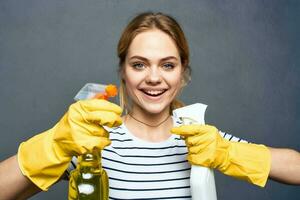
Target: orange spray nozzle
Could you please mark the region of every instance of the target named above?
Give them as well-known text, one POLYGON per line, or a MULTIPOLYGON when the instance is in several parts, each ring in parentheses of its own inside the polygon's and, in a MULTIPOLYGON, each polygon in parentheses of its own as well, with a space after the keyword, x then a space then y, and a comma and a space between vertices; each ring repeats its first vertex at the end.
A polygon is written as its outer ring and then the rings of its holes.
POLYGON ((98 93, 92 98, 97 99, 103 99, 108 100, 109 98, 117 96, 118 92, 118 89, 116 85, 110 84, 105 87, 105 91, 103 92, 98 93))

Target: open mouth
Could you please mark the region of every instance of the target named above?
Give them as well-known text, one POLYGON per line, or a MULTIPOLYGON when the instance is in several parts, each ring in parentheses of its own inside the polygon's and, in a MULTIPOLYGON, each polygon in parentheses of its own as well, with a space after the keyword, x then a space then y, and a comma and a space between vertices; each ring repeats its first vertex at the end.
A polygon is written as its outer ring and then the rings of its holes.
POLYGON ((141 89, 142 92, 147 95, 154 97, 160 96, 161 95, 167 91, 167 89, 155 90, 151 90, 141 89))

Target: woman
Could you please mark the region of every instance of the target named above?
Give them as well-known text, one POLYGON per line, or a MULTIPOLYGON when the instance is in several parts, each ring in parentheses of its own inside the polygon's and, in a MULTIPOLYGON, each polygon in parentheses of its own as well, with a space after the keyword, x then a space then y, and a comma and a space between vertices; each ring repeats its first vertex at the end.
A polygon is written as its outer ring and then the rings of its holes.
POLYGON ((264 186, 269 177, 287 183, 300 184, 300 157, 298 152, 286 149, 274 149, 259 145, 233 142, 223 139, 215 127, 206 125, 194 125, 171 128, 175 125, 170 114, 173 109, 183 105, 175 98, 187 83, 190 75, 188 46, 182 30, 175 20, 169 16, 158 13, 144 13, 139 15, 130 22, 121 36, 118 47, 118 53, 120 61, 121 95, 121 104, 126 114, 121 118, 122 109, 118 106, 103 100, 91 100, 81 101, 71 105, 68 111, 63 117, 53 128, 30 139, 20 145, 17 155, 2 162, 0 166, 0 186, 1 190, 0 199, 24 199, 42 190, 46 190, 62 177, 73 156, 79 155, 96 148, 104 149, 103 154, 103 166, 107 171, 110 178, 110 199, 130 199, 139 198, 160 199, 191 198, 189 188, 189 176, 190 164, 185 160, 188 153, 188 160, 193 164, 216 168, 226 174, 246 180, 257 185, 264 186), (181 139, 180 135, 185 136, 185 141, 181 139), (108 140, 108 130, 111 135, 108 140))

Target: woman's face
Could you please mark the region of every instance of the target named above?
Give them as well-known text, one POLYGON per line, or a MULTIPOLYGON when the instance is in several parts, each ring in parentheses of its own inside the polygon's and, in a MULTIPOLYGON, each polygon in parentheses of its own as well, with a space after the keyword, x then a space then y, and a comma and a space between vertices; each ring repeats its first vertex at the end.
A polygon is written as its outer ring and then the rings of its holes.
POLYGON ((130 45, 125 61, 124 66, 123 76, 129 97, 133 100, 133 110, 135 106, 137 106, 148 113, 155 114, 161 113, 163 111, 169 111, 170 104, 175 97, 177 93, 181 88, 183 68, 181 64, 181 60, 176 45, 170 36, 159 30, 155 29, 140 33, 135 37, 130 45))

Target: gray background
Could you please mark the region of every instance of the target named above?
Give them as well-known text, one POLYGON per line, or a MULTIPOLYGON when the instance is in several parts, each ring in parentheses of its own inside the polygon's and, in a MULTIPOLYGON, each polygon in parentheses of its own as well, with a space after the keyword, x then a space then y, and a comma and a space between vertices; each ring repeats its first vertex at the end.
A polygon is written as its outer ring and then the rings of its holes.
MULTIPOLYGON (((19 143, 40 132, 53 126, 66 110, 76 92, 87 82, 118 83, 116 47, 121 32, 130 19, 139 12, 151 10, 165 12, 174 16, 182 26, 189 41, 191 52, 191 66, 193 70, 192 82, 183 93, 182 100, 187 103, 202 102, 209 105, 206 116, 206 121, 225 131, 253 142, 265 144, 276 147, 288 147, 300 150, 300 37, 300 1, 225 0, 181 1, 177 0, 157 1, 75 0, 29 0, 25 1, 1 0, 0 5, 0 129, 1 133, 0 146, 0 161, 16 153, 19 143)), ((216 178, 219 199, 290 199, 300 199, 300 186, 291 186, 269 181, 265 190, 217 173, 216 178)), ((36 195, 33 199, 67 199, 67 182, 61 182, 51 188, 49 192, 36 195)))

